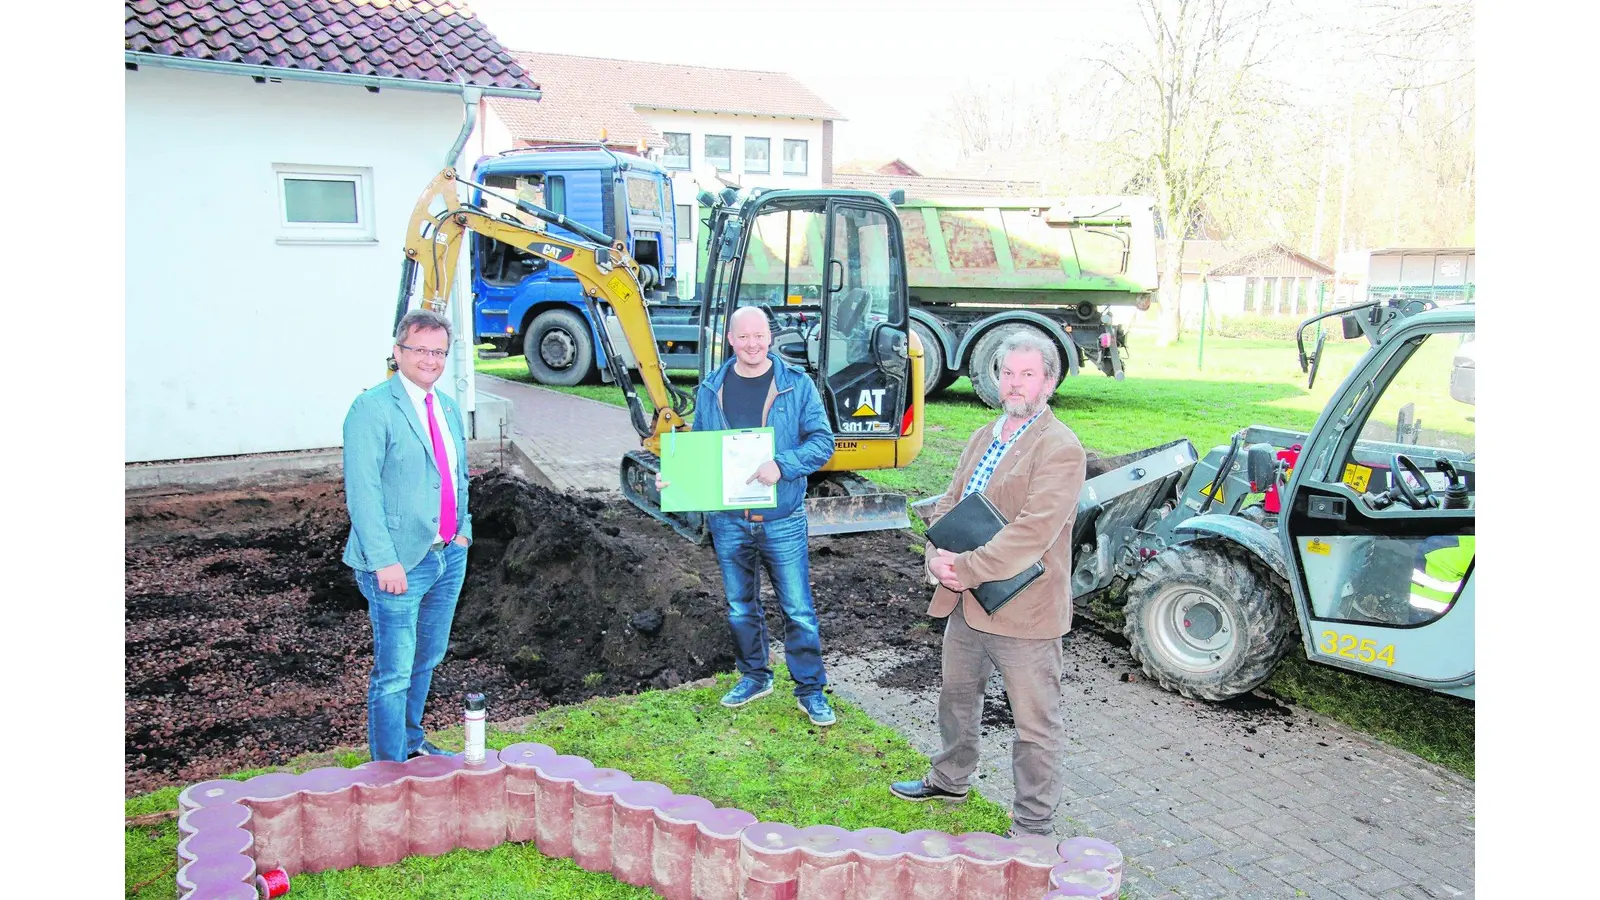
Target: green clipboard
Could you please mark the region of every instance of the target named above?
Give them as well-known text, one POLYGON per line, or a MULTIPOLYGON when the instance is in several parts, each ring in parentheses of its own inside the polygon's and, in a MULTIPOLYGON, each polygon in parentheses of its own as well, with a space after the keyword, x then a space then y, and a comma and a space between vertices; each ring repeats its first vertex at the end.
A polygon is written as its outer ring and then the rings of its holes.
POLYGON ((774 440, 772 427, 710 431, 670 431, 661 437, 660 470, 662 479, 669 483, 661 494, 661 509, 665 512, 708 511, 770 507, 776 504, 776 486, 766 487, 757 482, 744 487, 744 482, 755 469, 756 464, 749 465, 750 471, 739 475, 737 480, 740 491, 753 495, 745 499, 729 498, 724 480, 725 441, 752 442, 749 446, 768 448, 762 460, 769 459, 774 440))

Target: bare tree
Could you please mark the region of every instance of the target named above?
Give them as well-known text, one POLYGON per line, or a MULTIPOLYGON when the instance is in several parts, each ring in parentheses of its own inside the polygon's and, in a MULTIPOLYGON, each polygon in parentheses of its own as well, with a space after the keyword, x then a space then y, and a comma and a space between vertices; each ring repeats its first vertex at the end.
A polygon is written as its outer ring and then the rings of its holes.
POLYGON ((1102 130, 1103 147, 1133 173, 1135 181, 1155 195, 1157 213, 1167 240, 1162 280, 1159 344, 1165 345, 1180 338, 1183 320, 1181 297, 1183 241, 1197 215, 1225 190, 1230 179, 1261 166, 1271 151, 1258 138, 1271 128, 1274 112, 1280 105, 1277 82, 1265 71, 1275 49, 1275 37, 1268 32, 1272 0, 1140 0, 1147 41, 1106 49, 1092 61, 1101 73, 1097 109, 1111 127, 1102 130))

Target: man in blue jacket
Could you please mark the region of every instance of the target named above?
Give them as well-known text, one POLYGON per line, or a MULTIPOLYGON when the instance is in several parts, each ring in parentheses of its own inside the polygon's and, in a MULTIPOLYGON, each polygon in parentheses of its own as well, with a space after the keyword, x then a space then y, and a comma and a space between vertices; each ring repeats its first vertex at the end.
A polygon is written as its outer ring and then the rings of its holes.
MULTIPOLYGON (((766 564, 786 624, 784 647, 798 705, 814 725, 832 725, 836 718, 823 691, 827 681, 821 656, 820 634, 809 581, 808 524, 804 503, 808 475, 818 470, 833 454, 833 436, 816 386, 803 370, 782 362, 769 352, 772 332, 763 309, 748 305, 735 310, 728 324, 728 340, 735 354, 699 385, 693 430, 701 431, 770 427, 774 429, 774 459, 764 462, 747 480, 777 487, 774 507, 707 513, 708 524, 723 575, 740 681, 721 700, 722 706, 738 707, 772 693, 774 675, 769 665, 766 620, 759 598, 760 564, 766 564)), ((658 476, 658 488, 667 486, 658 476)))
POLYGON ((465 431, 457 403, 433 387, 443 374, 451 340, 450 321, 434 312, 419 309, 406 314, 396 328, 394 354, 399 372, 356 398, 344 421, 344 473, 347 504, 352 526, 342 560, 354 570, 358 587, 368 602, 375 657, 368 690, 368 739, 372 759, 398 761, 421 755, 452 755, 425 740, 421 722, 433 672, 445 655, 456 604, 465 576, 472 521, 467 511, 468 473, 465 431))

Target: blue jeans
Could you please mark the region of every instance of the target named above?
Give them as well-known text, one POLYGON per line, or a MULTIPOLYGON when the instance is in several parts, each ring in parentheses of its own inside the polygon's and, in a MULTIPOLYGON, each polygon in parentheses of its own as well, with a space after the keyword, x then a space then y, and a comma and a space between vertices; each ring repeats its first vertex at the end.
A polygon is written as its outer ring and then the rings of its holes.
POLYGON ((775 521, 752 522, 737 514, 714 512, 706 517, 723 576, 738 671, 744 676, 770 683, 774 676, 768 662, 768 634, 764 612, 759 599, 760 567, 764 563, 775 590, 786 625, 784 645, 787 665, 796 684, 794 692, 798 698, 821 692, 827 681, 822 661, 819 629, 810 586, 806 515, 803 510, 775 521))
POLYGON ((445 655, 456 605, 466 572, 468 549, 451 540, 442 550, 429 550, 425 557, 406 573, 407 591, 399 595, 379 590, 375 572, 356 571, 357 586, 368 601, 374 647, 374 665, 369 681, 367 706, 369 747, 373 760, 404 761, 425 739, 421 723, 434 669, 445 655))

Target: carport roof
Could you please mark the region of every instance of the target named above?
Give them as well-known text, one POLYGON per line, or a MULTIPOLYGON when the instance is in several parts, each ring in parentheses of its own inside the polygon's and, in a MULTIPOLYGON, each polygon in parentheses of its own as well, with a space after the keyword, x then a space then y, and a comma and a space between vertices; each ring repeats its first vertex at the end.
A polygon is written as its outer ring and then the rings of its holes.
POLYGON ((230 65, 282 69, 286 79, 301 73, 482 87, 488 92, 537 99, 539 86, 461 0, 153 0, 125 0, 125 51, 133 64, 145 57, 178 58, 225 71, 230 65))

